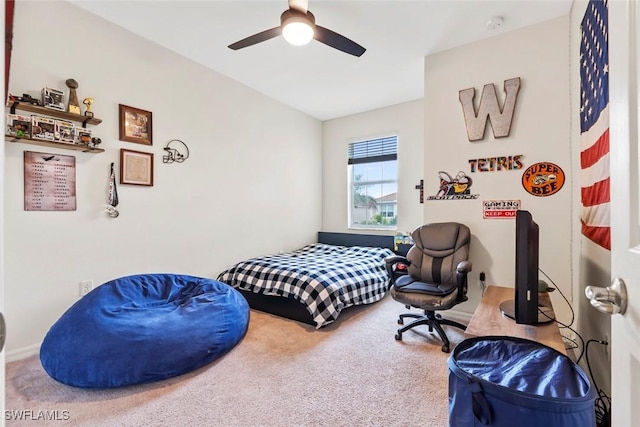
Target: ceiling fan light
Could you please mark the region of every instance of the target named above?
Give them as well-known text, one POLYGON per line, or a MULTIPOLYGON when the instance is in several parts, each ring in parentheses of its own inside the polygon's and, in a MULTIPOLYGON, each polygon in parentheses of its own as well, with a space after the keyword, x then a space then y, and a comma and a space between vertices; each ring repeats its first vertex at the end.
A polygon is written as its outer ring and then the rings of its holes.
POLYGON ((299 10, 290 8, 281 15, 281 26, 283 38, 292 45, 301 46, 310 42, 310 40, 314 38, 315 17, 312 13, 307 11, 306 13, 299 10))
POLYGON ((285 40, 291 44, 297 46, 301 46, 309 43, 314 36, 314 30, 307 22, 291 20, 285 24, 282 30, 282 34, 285 40))

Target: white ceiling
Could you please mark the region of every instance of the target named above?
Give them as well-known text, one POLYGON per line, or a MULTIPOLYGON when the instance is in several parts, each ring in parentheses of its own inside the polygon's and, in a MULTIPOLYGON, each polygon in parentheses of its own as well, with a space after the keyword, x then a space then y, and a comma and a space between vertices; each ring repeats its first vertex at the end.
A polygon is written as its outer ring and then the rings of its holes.
POLYGON ((68 0, 82 8, 267 95, 321 120, 326 120, 417 99, 423 97, 423 63, 426 55, 564 15, 570 12, 572 0, 513 0, 491 1, 486 0, 340 1, 310 0, 308 9, 315 15, 316 23, 352 39, 368 49, 362 57, 354 57, 315 41, 303 47, 293 47, 279 37, 236 51, 226 48, 229 44, 280 24, 280 14, 288 8, 287 0, 227 1, 193 0, 68 0), (503 17, 503 25, 496 31, 486 30, 486 21, 495 16, 503 17))

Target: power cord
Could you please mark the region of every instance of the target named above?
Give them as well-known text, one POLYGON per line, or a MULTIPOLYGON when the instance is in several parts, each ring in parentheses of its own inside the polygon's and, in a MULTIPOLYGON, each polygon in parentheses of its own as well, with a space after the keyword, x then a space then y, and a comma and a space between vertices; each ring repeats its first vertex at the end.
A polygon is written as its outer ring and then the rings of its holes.
POLYGON ((571 312, 571 321, 569 322, 569 326, 573 325, 575 318, 575 313, 572 307, 572 306, 564 294, 561 290, 555 283, 543 270, 539 268, 539 270, 553 285, 559 292, 567 304, 571 312))
MULTIPOLYGON (((562 327, 568 329, 574 333, 579 340, 581 344, 582 349, 576 363, 580 363, 579 362, 583 355, 585 350, 585 343, 583 339, 579 333, 568 325, 567 325, 552 317, 543 311, 539 309, 539 313, 541 313, 550 320, 555 322, 562 327)), ((562 338, 574 343, 577 346, 574 348, 580 348, 576 341, 566 336, 561 334, 562 338)))
POLYGON ((611 398, 603 390, 598 387, 590 365, 588 352, 589 344, 593 342, 603 345, 609 345, 606 341, 590 339, 586 342, 585 358, 589 373, 597 393, 597 397, 595 400, 596 424, 599 427, 609 427, 611 424, 611 398))
POLYGON ((565 344, 565 348, 568 350, 579 349, 579 345, 577 341, 567 336, 561 335, 562 338, 565 344))
POLYGON ((563 298, 567 304, 570 310, 571 314, 571 320, 568 325, 563 323, 556 319, 552 318, 542 311, 539 312, 543 313, 547 318, 556 322, 560 327, 565 328, 569 330, 580 340, 581 346, 573 339, 565 335, 561 334, 563 338, 575 344, 580 351, 578 358, 576 363, 579 363, 585 352, 586 348, 584 340, 580 334, 576 330, 571 327, 575 320, 575 313, 571 304, 561 290, 555 283, 552 278, 547 275, 543 270, 539 268, 539 270, 552 284, 558 291, 563 298))

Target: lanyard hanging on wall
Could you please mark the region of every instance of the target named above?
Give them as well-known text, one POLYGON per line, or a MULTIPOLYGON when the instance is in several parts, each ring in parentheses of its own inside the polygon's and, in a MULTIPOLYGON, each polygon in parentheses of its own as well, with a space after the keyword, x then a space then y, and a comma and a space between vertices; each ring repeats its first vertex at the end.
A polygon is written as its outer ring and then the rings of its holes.
POLYGON ((108 204, 106 208, 109 216, 115 218, 119 216, 119 212, 115 208, 119 203, 116 184, 114 169, 114 163, 112 162, 110 166, 109 192, 109 197, 108 204))

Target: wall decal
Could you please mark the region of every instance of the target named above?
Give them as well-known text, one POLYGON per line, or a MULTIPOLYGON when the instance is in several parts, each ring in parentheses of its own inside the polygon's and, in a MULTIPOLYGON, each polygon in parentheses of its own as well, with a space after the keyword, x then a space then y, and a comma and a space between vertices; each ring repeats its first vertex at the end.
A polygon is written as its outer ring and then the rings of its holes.
POLYGON ((520 86, 520 77, 509 79, 504 81, 504 89, 506 96, 502 109, 498 102, 494 85, 492 84, 486 84, 483 89, 477 113, 474 106, 475 88, 470 88, 459 91, 459 100, 462 105, 467 131, 469 141, 475 141, 484 139, 487 119, 490 118, 490 122, 493 132, 495 138, 505 137, 509 135, 516 102, 520 86))
POLYGON ((565 175, 562 169, 554 163, 546 162, 540 162, 530 166, 523 172, 522 179, 522 184, 526 191, 535 196, 544 197, 552 195, 556 193, 563 187, 565 180, 565 175))
POLYGON ((485 200, 483 203, 483 219, 513 219, 516 215, 516 210, 521 208, 521 200, 485 200))
POLYGON ((471 178, 460 170, 454 179, 446 171, 439 171, 440 187, 439 192, 434 196, 429 196, 426 200, 458 200, 477 199, 480 194, 470 194, 470 188, 473 182, 471 178))
POLYGON ((181 140, 175 139, 171 139, 167 144, 164 149, 167 153, 162 157, 164 163, 175 163, 173 162, 181 163, 189 158, 189 150, 187 145, 181 140))
POLYGON ((517 170, 523 168, 523 164, 521 161, 523 155, 515 155, 513 156, 506 156, 472 159, 468 161, 470 165, 470 172, 489 172, 505 170, 517 170))
POLYGON ((420 190, 419 195, 419 201, 420 203, 424 203, 424 181, 425 180, 421 179, 419 184, 415 185, 415 189, 416 189, 420 190))

